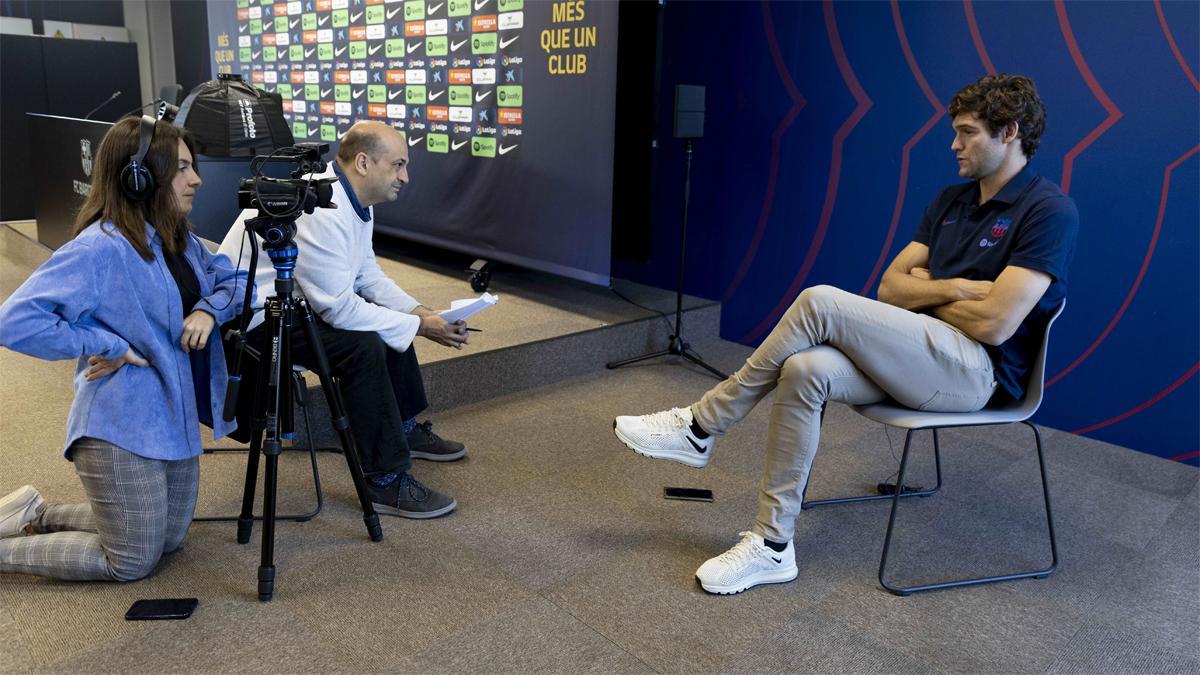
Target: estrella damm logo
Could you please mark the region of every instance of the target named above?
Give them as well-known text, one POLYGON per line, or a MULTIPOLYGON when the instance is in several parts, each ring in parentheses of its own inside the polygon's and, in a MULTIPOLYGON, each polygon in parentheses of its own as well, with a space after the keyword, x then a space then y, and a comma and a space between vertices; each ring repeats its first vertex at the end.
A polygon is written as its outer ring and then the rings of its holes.
POLYGON ((447 134, 436 134, 432 133, 427 135, 426 141, 427 143, 426 148, 428 152, 449 153, 449 138, 447 134))
POLYGON ((496 157, 496 139, 488 137, 474 137, 471 141, 471 155, 478 157, 496 157))
POLYGON ((991 235, 996 238, 1000 238, 1004 236, 1008 230, 1011 224, 1011 219, 1004 218, 1002 219, 997 219, 991 230, 991 235))
POLYGON ((521 107, 523 98, 523 87, 519 85, 509 85, 505 86, 500 86, 496 87, 497 103, 504 107, 521 107))

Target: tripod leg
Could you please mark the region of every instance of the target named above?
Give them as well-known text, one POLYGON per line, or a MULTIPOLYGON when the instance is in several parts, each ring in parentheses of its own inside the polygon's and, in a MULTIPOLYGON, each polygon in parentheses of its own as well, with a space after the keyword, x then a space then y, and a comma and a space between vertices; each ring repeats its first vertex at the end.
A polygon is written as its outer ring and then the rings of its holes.
POLYGON ((266 401, 265 430, 263 440, 263 452, 266 456, 263 491, 263 524, 261 561, 258 573, 258 594, 260 601, 268 601, 272 598, 275 569, 273 558, 276 515, 278 461, 288 415, 281 414, 281 405, 291 406, 292 400, 289 392, 290 374, 282 372, 282 368, 290 362, 291 303, 289 299, 277 302, 268 301, 267 311, 270 343, 261 353, 268 358, 265 364, 267 385, 264 391, 266 401))
POLYGON ((719 379, 724 380, 728 378, 728 375, 719 371, 689 351, 684 351, 681 356, 691 362, 704 368, 719 379))
MULTIPOLYGON (((249 542, 254 522, 253 505, 258 478, 261 452, 266 421, 266 411, 270 377, 270 364, 261 362, 256 374, 251 415, 251 440, 249 453, 247 457, 247 466, 241 514, 237 520, 237 543, 244 544, 249 542)), ((273 327, 269 326, 266 334, 268 341, 274 333, 273 327)), ((271 353, 265 350, 263 354, 271 353)))
POLYGON ((635 363, 671 354, 670 350, 663 350, 651 353, 627 359, 607 363, 606 366, 609 369, 615 369, 635 363))
POLYGON ((305 301, 299 300, 296 307, 301 320, 311 353, 314 357, 315 370, 319 377, 330 410, 332 427, 337 431, 364 516, 364 522, 371 540, 377 542, 382 540, 383 535, 378 516, 368 495, 366 483, 359 461, 358 454, 337 381, 330 374, 330 369, 313 316, 305 301))

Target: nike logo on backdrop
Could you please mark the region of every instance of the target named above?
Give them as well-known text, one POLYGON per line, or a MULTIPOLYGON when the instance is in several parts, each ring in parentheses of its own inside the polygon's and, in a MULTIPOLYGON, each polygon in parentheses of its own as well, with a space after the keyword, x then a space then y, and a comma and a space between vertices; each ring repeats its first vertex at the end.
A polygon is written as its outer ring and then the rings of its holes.
POLYGON ((475 98, 475 102, 480 102, 492 93, 492 89, 482 93, 476 91, 475 98))
POLYGON ((457 43, 451 43, 451 51, 456 51, 464 45, 467 41, 465 39, 457 43))
POLYGON ((410 138, 408 143, 410 147, 414 146, 422 140, 425 138, 423 137, 420 137, 416 138, 410 138))
POLYGON ((386 19, 390 20, 403 8, 399 7, 387 12, 386 19))
POLYGON ((335 52, 335 56, 340 56, 345 52, 347 48, 345 46, 338 48, 335 52))
POLYGON ((300 19, 294 19, 296 20, 292 20, 289 22, 291 30, 292 28, 293 30, 300 21, 300 19))
POLYGON ((359 89, 353 91, 352 96, 353 98, 357 98, 361 97, 365 90, 366 89, 359 89))
POLYGON ((318 25, 321 26, 325 25, 329 20, 331 17, 327 15, 318 20, 318 25))
POLYGON ((321 90, 320 95, 321 98, 327 97, 332 91, 332 89, 324 89, 326 90, 321 90))
POLYGON ((356 22, 363 14, 363 12, 359 12, 359 13, 351 15, 350 18, 350 22, 356 22))
POLYGON ((316 49, 309 49, 305 50, 305 56, 306 58, 311 57, 315 50, 316 49))
POLYGON ((442 7, 444 3, 439 3, 436 5, 427 5, 427 14, 432 14, 442 7))
POLYGON ((452 150, 457 150, 467 143, 469 142, 465 140, 463 141, 452 142, 452 150))
POLYGON ((484 5, 491 1, 489 0, 475 0, 474 5, 474 9, 477 11, 481 9, 484 5))
POLYGON ((369 48, 369 55, 373 55, 379 51, 383 46, 382 44, 375 46, 371 48, 369 48))
POLYGON ((417 43, 407 46, 407 53, 410 54, 422 45, 424 41, 418 41, 417 43))
POLYGON ((257 59, 260 55, 261 54, 261 50, 252 53, 252 57, 253 59, 257 59))
POLYGON ((403 89, 401 89, 394 92, 389 92, 388 96, 389 100, 393 100, 402 93, 403 89))
POLYGON ((520 37, 520 35, 517 35, 507 40, 501 39, 498 46, 502 49, 505 48, 520 37))
POLYGON ((435 100, 445 93, 445 89, 437 92, 431 92, 429 95, 429 100, 431 101, 435 100))

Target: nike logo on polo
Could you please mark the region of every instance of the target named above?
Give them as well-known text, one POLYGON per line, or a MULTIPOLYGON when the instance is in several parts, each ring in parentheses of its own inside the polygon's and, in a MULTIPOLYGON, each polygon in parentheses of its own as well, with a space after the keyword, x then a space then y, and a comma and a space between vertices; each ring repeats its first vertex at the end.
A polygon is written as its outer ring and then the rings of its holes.
POLYGON ((360 12, 356 14, 352 14, 350 17, 350 22, 356 22, 363 14, 363 12, 360 12))
POLYGON ((383 46, 382 44, 369 48, 369 55, 373 55, 379 51, 383 46))
MULTIPOLYGON (((500 155, 503 155, 519 146, 519 144, 515 144, 515 145, 507 147, 501 145, 496 149, 500 155)), ((704 451, 697 448, 700 452, 704 452, 704 451)))
POLYGON ((425 138, 423 137, 418 137, 416 138, 410 138, 408 142, 408 143, 410 147, 414 146, 422 140, 425 138))
POLYGON ((412 53, 424 43, 424 40, 416 42, 418 43, 412 44, 407 46, 407 53, 410 54, 412 53))
POLYGON ((400 10, 401 12, 402 7, 399 7, 387 12, 386 19, 391 20, 400 10))
POLYGON ((957 219, 951 219, 947 218, 942 221, 942 225, 948 225, 953 224, 957 222, 957 219))
POLYGON ((333 90, 331 89, 325 89, 320 91, 320 97, 323 98, 329 95, 333 90))
POLYGON ((461 141, 452 142, 452 150, 457 150, 469 142, 466 140, 461 141))
POLYGON ((475 102, 481 102, 485 98, 493 93, 492 90, 489 90, 481 93, 476 91, 475 98, 475 102))
POLYGON ((432 14, 442 7, 444 3, 439 3, 435 5, 427 5, 427 14, 432 14))
POLYGON ((501 49, 505 48, 512 43, 518 39, 521 35, 517 35, 507 40, 501 39, 499 42, 499 46, 501 49))
POLYGON ((451 51, 456 51, 464 45, 468 40, 465 39, 457 43, 452 42, 450 47, 451 51))
POLYGON ((401 89, 394 92, 389 92, 388 97, 389 100, 393 100, 403 92, 403 88, 401 88, 401 89))
MULTIPOLYGON (((689 436, 684 436, 688 441, 697 452, 703 454, 706 452, 706 448, 698 444, 689 436)), ((516 147, 518 147, 515 145, 505 150, 501 145, 500 154, 501 154, 516 147)))
POLYGON ((430 101, 436 100, 438 98, 447 91, 443 89, 443 90, 436 92, 430 92, 429 97, 428 97, 430 101))

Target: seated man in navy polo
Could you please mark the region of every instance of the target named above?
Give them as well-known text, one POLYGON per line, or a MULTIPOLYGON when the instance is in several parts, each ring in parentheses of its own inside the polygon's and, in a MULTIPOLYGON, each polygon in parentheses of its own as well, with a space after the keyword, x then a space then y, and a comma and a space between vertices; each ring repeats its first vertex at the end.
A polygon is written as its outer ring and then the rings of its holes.
POLYGON ((798 576, 792 536, 820 433, 820 412, 827 400, 866 405, 889 397, 913 409, 947 412, 976 411, 993 399, 1021 399, 1047 317, 1064 298, 1078 226, 1076 206, 1057 186, 1026 168, 1044 132, 1045 113, 1033 82, 1024 76, 986 76, 957 92, 949 107, 959 175, 971 181, 944 189, 926 210, 912 242, 901 251, 882 276, 877 302, 824 285, 804 290, 770 334, 738 371, 690 406, 647 415, 617 417, 613 430, 621 441, 640 454, 702 468, 708 461, 715 441, 774 389, 766 462, 755 523, 730 550, 704 563, 695 573, 703 588, 711 593, 737 593, 758 584, 786 582, 798 576))
MULTIPOLYGON (((430 518, 448 514, 456 508, 456 500, 419 483, 410 472, 412 458, 446 462, 465 456, 464 446, 433 434, 430 422, 418 423, 416 417, 428 404, 412 342, 419 335, 447 347, 460 348, 468 341, 466 324, 448 322, 404 292, 380 269, 373 251, 373 204, 395 200, 408 179, 408 148, 403 136, 387 125, 373 120, 354 124, 343 137, 335 160, 322 177, 338 177, 332 188, 336 208, 316 210, 297 219, 295 240, 299 252, 295 268, 296 294, 308 300, 333 373, 340 378, 346 410, 372 500, 378 513, 411 518, 430 518)), ((256 276, 258 288, 247 344, 260 345, 266 330, 262 312, 265 299, 272 291, 275 273, 272 265, 260 263, 256 276)), ((219 250, 233 259, 249 259, 248 244, 243 244, 243 220, 257 214, 246 210, 228 232, 219 250)), ((308 366, 312 355, 298 326, 291 345, 294 363, 308 366)))

